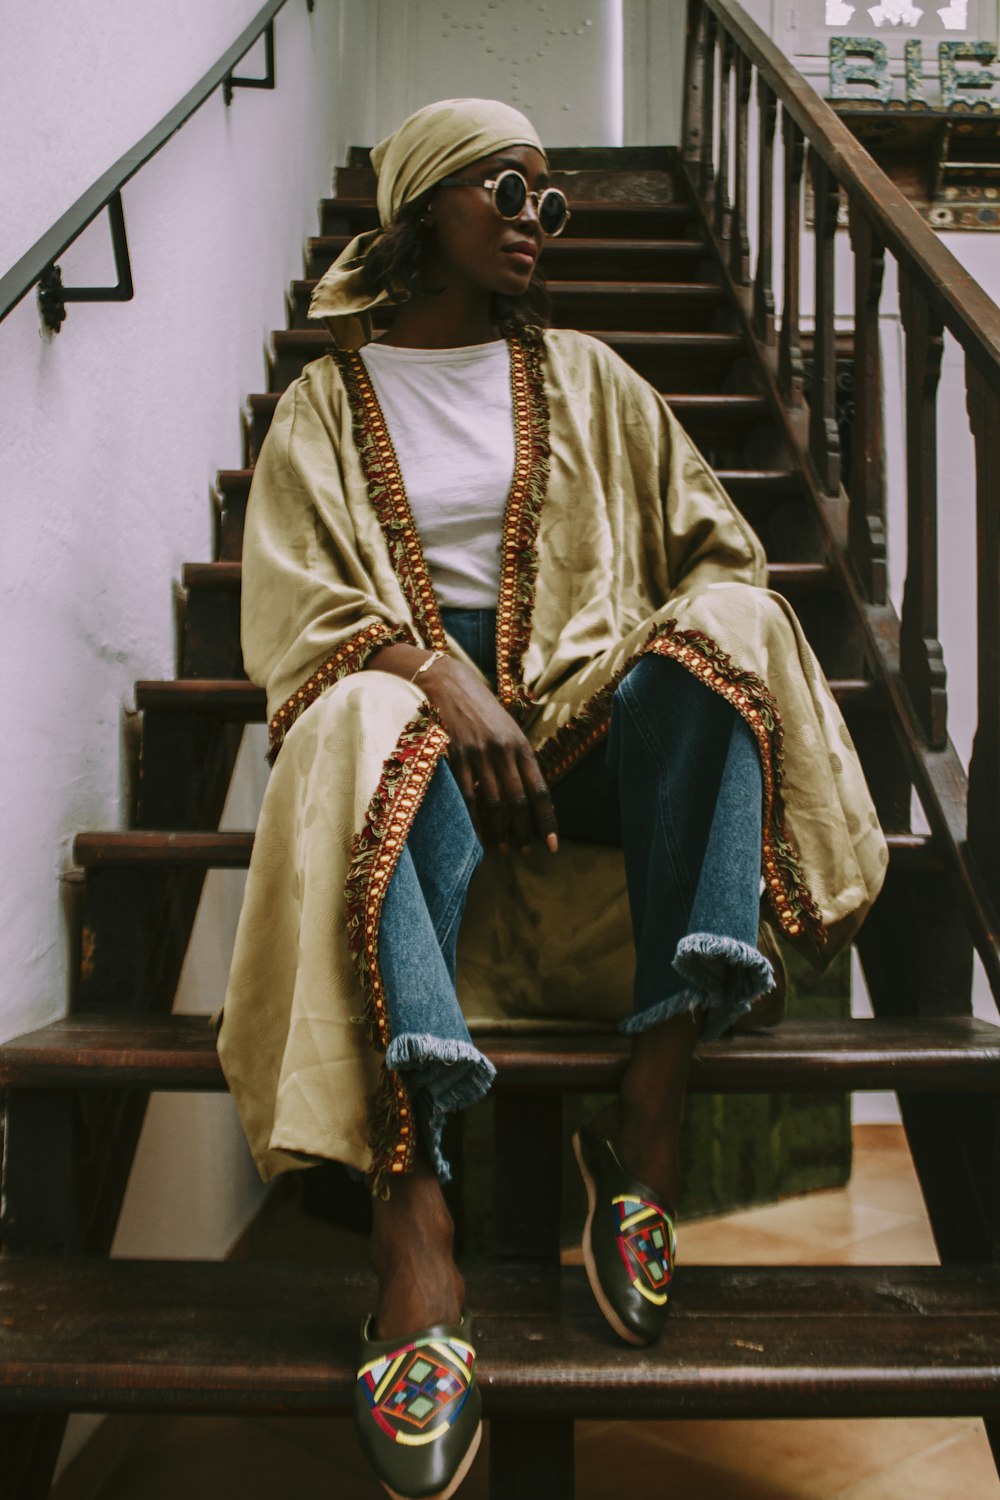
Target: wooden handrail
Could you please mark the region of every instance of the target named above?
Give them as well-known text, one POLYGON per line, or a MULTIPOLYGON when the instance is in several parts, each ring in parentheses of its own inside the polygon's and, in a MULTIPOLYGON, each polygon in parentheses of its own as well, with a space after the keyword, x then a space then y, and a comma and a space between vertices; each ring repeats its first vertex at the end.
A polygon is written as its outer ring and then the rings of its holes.
POLYGON ((831 108, 734 0, 690 0, 682 168, 761 373, 811 494, 861 645, 890 705, 897 745, 878 772, 884 814, 895 832, 909 827, 909 782, 916 790, 961 899, 967 925, 1000 998, 1000 308, 946 248, 831 108), (976 462, 977 725, 968 774, 947 734, 947 679, 938 623, 937 395, 945 329, 965 351, 966 401, 976 462), (903 365, 906 468, 906 578, 900 616, 888 600, 886 470, 883 458, 884 417, 879 323, 886 254, 897 261, 905 355, 903 365), (837 372, 834 242, 845 195, 854 268, 853 359, 857 413, 851 462, 843 465, 835 399, 837 372), (814 280, 812 348, 807 362, 802 353, 800 290, 805 235, 802 208, 804 179, 812 185, 814 280), (781 253, 780 307, 773 287, 776 231, 781 253), (757 177, 756 214, 752 214, 744 187, 748 176, 757 177), (751 132, 746 100, 755 96, 758 123, 751 132), (745 254, 751 228, 756 232, 755 255, 745 254))
POLYGON ((900 264, 920 279, 924 293, 937 299, 943 322, 969 355, 984 367, 995 367, 1000 377, 1000 308, 919 216, 908 199, 876 163, 836 113, 735 0, 701 0, 752 65, 799 128, 811 148, 823 159, 837 181, 861 201, 863 213, 900 264))

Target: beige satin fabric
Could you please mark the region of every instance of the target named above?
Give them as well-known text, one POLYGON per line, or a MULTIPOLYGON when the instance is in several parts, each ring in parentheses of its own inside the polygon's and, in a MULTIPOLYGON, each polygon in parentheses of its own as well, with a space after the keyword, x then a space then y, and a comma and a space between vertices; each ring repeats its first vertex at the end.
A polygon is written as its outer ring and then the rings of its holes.
MULTIPOLYGON (((597 339, 558 329, 545 335, 545 386, 550 410, 551 476, 541 515, 533 629, 524 662, 526 682, 540 702, 525 728, 535 748, 545 746, 667 619, 712 639, 737 667, 760 676, 777 701, 784 727, 785 818, 810 892, 830 933, 826 959, 848 942, 880 889, 888 856, 855 750, 823 675, 787 602, 765 589, 765 557, 754 534, 655 391, 597 339)), ((344 886, 351 847, 382 768, 422 701, 419 688, 377 671, 363 671, 327 688, 290 729, 269 782, 256 838, 219 1037, 220 1058, 263 1179, 327 1156, 368 1170, 367 1122, 378 1061, 358 1020, 365 1004, 346 951, 344 886)), ((247 673, 266 688, 271 715, 347 640, 371 623, 414 626, 367 492, 339 368, 328 356, 311 364, 283 395, 254 473, 244 544, 243 639, 247 673)), ((459 943, 459 995, 470 1025, 545 1030, 609 1026, 629 1012, 634 958, 621 851, 573 844, 558 853, 487 857, 473 882, 459 943)))
POLYGON ((499 101, 465 98, 439 101, 416 111, 391 135, 374 148, 369 156, 377 175, 377 203, 381 227, 356 236, 319 281, 311 299, 308 317, 327 320, 339 348, 357 349, 371 339, 371 309, 388 301, 387 293, 372 294, 364 289, 362 271, 368 253, 403 207, 445 177, 508 146, 529 145, 546 154, 535 129, 522 113, 499 101))

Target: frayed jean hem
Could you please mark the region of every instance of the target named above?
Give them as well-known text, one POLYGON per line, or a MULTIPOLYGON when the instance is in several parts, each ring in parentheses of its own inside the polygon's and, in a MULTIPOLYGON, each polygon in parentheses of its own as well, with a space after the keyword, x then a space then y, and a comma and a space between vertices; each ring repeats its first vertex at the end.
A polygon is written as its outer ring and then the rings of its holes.
POLYGON ((487 1094, 495 1077, 495 1067, 471 1042, 435 1037, 429 1034, 405 1033, 392 1039, 386 1054, 386 1067, 402 1074, 414 1105, 425 1150, 440 1181, 445 1184, 451 1177, 451 1169, 441 1150, 441 1138, 448 1114, 475 1104, 487 1094))
POLYGON ((691 1014, 708 1006, 710 1002, 706 994, 694 989, 687 989, 678 992, 634 1014, 620 1023, 619 1029, 622 1034, 629 1035, 641 1034, 654 1026, 684 1014, 691 1014))
POLYGON ((775 979, 772 965, 756 948, 737 939, 706 933, 693 933, 679 941, 672 966, 689 987, 636 1013, 621 1024, 620 1030, 627 1035, 639 1034, 677 1015, 703 1010, 707 1012, 701 1035, 702 1041, 713 1041, 725 1034, 750 1007, 752 1001, 774 989, 775 979))

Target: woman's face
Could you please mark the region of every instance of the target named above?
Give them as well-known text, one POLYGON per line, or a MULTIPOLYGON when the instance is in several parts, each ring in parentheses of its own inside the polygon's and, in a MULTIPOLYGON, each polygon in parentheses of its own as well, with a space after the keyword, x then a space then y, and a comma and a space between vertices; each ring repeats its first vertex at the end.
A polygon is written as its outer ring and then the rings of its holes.
MULTIPOLYGON (((504 220, 494 210, 490 191, 479 186, 442 186, 433 193, 428 210, 431 221, 425 255, 425 277, 429 285, 458 289, 463 286, 514 297, 522 295, 529 285, 544 239, 530 195, 516 220, 504 220)), ((551 183, 543 155, 531 146, 508 147, 453 174, 459 178, 483 181, 493 179, 506 168, 514 168, 526 178, 529 191, 542 191, 551 183)))

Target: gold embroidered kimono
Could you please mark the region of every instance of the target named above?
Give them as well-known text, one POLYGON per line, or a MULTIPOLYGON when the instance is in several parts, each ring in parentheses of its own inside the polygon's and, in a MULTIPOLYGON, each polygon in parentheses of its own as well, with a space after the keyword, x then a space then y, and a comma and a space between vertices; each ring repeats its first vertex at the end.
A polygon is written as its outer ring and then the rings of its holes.
MULTIPOLYGON (((367 1171, 374 1184, 408 1165, 414 1148, 409 1105, 400 1075, 381 1066, 389 1035, 378 957, 379 913, 396 858, 448 738, 418 687, 387 673, 360 670, 379 647, 400 640, 462 652, 446 638, 384 420, 359 355, 337 354, 312 362, 282 397, 256 466, 247 514, 243 570, 243 646, 248 675, 266 688, 274 764, 261 813, 218 1037, 220 1059, 262 1178, 331 1157, 367 1171)), ((598 340, 567 330, 509 340, 516 435, 515 469, 505 517, 498 610, 498 696, 522 724, 550 781, 563 775, 604 735, 618 678, 646 651, 673 657, 733 704, 757 737, 764 777, 762 870, 771 911, 783 933, 823 961, 850 939, 880 888, 888 855, 851 739, 789 604, 766 589, 762 547, 657 393, 598 340)), ((629 1015, 634 961, 622 855, 613 849, 564 844, 559 854, 488 855, 474 879, 460 937, 458 993, 470 1027, 593 1028, 629 1015)))

